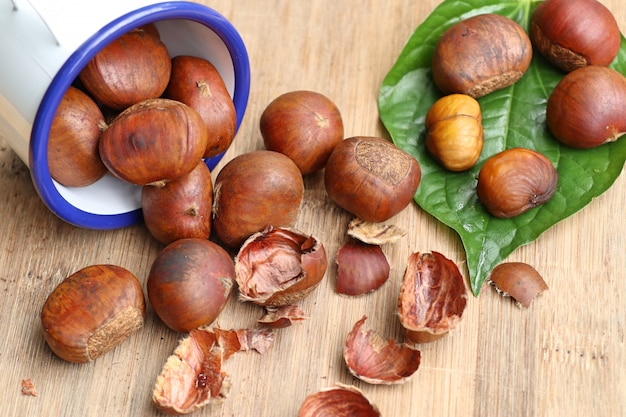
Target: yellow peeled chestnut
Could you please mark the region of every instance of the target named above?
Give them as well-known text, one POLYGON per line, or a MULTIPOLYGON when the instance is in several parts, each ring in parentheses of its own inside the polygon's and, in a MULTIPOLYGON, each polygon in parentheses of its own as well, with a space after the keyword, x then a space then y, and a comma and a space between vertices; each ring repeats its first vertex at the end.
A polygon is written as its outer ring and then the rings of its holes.
POLYGON ((432 105, 427 114, 425 124, 427 135, 425 143, 427 149, 431 156, 447 169, 451 171, 465 171, 475 165, 482 151, 484 138, 480 105, 477 100, 468 95, 462 94, 451 94, 441 98, 432 105))

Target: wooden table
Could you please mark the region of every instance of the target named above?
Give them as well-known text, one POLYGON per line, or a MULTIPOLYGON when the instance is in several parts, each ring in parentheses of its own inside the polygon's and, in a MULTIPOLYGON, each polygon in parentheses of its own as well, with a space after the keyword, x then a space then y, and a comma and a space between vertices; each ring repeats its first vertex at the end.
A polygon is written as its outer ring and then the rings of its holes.
MULTIPOLYGON (((341 297, 334 292, 334 254, 345 238, 344 229, 351 216, 334 206, 324 192, 322 174, 306 178, 305 201, 296 226, 322 239, 331 258, 325 281, 300 305, 310 318, 278 333, 273 349, 263 355, 251 352, 236 355, 225 364, 233 386, 228 397, 220 407, 208 407, 195 415, 294 417, 306 395, 337 383, 357 386, 387 416, 626 416, 626 216, 626 176, 622 174, 613 187, 583 210, 553 227, 533 243, 514 252, 508 259, 530 262, 542 273, 551 288, 524 311, 487 286, 479 298, 470 297, 461 325, 443 340, 422 346, 422 363, 416 374, 402 386, 372 386, 351 377, 342 359, 342 347, 347 334, 357 320, 367 314, 366 327, 380 332, 385 337, 401 340, 401 330, 395 313, 398 290, 409 253, 437 249, 463 267, 465 256, 458 236, 412 204, 392 220, 409 232, 399 243, 383 247, 392 264, 390 281, 373 294, 357 298, 341 297)), ((141 225, 111 232, 77 229, 54 217, 37 196, 26 168, 0 137, 0 235, 0 387, 1 414, 5 416, 140 416, 159 415, 149 401, 156 377, 181 336, 167 329, 148 306, 146 326, 115 350, 87 365, 72 365, 57 358, 45 345, 39 321, 39 312, 48 293, 67 275, 92 263, 114 263, 132 270, 144 285, 151 263, 161 247, 141 225), (31 378, 39 396, 21 395, 21 380, 31 378)), ((252 86, 246 117, 236 140, 217 169, 238 154, 264 147, 258 128, 260 113, 278 94, 297 89, 311 89, 329 96, 343 112, 346 135, 387 135, 379 122, 376 102, 380 84, 413 30, 439 2, 435 0, 371 0, 359 3, 333 0, 218 0, 204 2, 226 16, 240 32, 248 47, 252 70, 252 86)), ((264 311, 233 296, 219 320, 221 328, 253 327, 264 311)), ((622 31, 626 31, 626 4, 621 0, 602 0, 618 18, 622 31)))

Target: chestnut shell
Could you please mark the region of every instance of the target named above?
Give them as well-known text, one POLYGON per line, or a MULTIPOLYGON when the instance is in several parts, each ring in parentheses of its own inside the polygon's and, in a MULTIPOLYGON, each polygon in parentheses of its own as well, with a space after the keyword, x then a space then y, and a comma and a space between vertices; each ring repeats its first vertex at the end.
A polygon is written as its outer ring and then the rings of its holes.
POLYGON ((298 417, 341 417, 345 416, 356 417, 380 417, 381 415, 376 405, 371 402, 357 387, 338 384, 334 386, 325 388, 308 395, 303 402, 298 412, 298 417))

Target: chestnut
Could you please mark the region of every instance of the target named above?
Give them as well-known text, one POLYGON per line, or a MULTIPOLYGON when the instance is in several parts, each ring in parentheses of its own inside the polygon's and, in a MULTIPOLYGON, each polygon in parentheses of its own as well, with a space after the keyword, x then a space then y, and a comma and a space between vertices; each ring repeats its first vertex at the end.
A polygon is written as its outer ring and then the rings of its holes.
POLYGON ((529 29, 529 35, 534 46, 549 62, 566 72, 588 65, 608 66, 616 57, 620 47, 621 35, 617 21, 609 9, 597 0, 546 0, 540 2, 532 14, 529 29))
POLYGON ((209 239, 210 238, 213 194, 211 172, 204 162, 200 162, 189 174, 159 186, 146 185, 142 187, 141 195, 142 211, 145 224, 152 236, 162 243, 168 244, 175 240, 192 237, 209 239))
POLYGON ((479 199, 491 215, 500 218, 510 218, 521 214, 550 200, 556 191, 558 176, 556 169, 547 157, 536 151, 523 148, 511 148, 498 153, 486 160, 479 172, 476 190, 479 199))
POLYGON ((304 176, 322 170, 334 148, 343 139, 344 129, 341 115, 337 107, 328 97, 316 92, 303 90, 285 93, 274 99, 264 110, 260 119, 260 129, 266 149, 283 153, 294 161, 304 176))
POLYGON ((571 71, 562 78, 552 92, 548 100, 546 111, 546 122, 549 130, 557 140, 566 145, 581 149, 597 147, 605 143, 616 141, 626 132, 626 114, 624 110, 626 106, 626 78, 619 72, 611 68, 594 65, 590 65, 571 71))
POLYGON ((100 108, 90 97, 78 88, 70 86, 64 95, 59 104, 52 122, 48 138, 48 163, 51 177, 63 185, 70 187, 81 187, 90 185, 104 176, 107 170, 99 155, 98 144, 101 133, 107 126, 100 108))
POLYGON ((240 293, 239 298, 244 301, 251 301, 258 305, 275 307, 290 305, 302 299, 308 295, 318 286, 325 274, 327 266, 327 258, 324 246, 318 239, 291 228, 275 228, 270 226, 262 231, 252 235, 242 245, 235 259, 235 274, 240 293))
POLYGON ((187 238, 174 241, 165 247, 157 256, 152 265, 148 276, 147 285, 148 298, 155 312, 165 325, 176 332, 187 332, 193 329, 211 324, 218 316, 226 305, 235 280, 234 263, 229 254, 221 247, 208 239, 187 238))
POLYGON ((300 171, 291 159, 280 153, 267 150, 259 150, 239 155, 231 160, 219 171, 214 183, 213 229, 217 238, 228 248, 239 248, 243 242, 253 234, 261 231, 269 226, 280 227, 290 227, 295 224, 304 195, 304 182, 300 171))
POLYGON ((158 98, 145 100, 126 109, 118 115, 100 137, 99 152, 103 162, 112 174, 125 181, 138 185, 159 185, 178 178, 192 171, 201 160, 207 143, 207 132, 206 127, 200 115, 190 107, 178 101, 158 98))
POLYGON ((216 156, 227 150, 234 139, 237 127, 237 117, 234 103, 220 74, 213 64, 207 60, 196 56, 180 55, 172 58, 172 64, 170 80, 165 92, 166 97, 186 104, 198 112, 206 124, 208 133, 207 147, 203 155, 204 159, 216 156))
POLYGON ((96 359, 119 345, 131 335, 143 326, 145 315, 145 302, 141 284, 133 274, 124 268, 113 265, 93 265, 84 268, 68 276, 48 295, 41 312, 41 322, 45 340, 53 352, 62 359, 75 363, 85 363, 96 359))
POLYGON ((78 78, 94 98, 102 104, 113 109, 121 110, 147 99, 160 97, 166 88, 170 78, 171 70, 171 61, 167 47, 155 33, 156 27, 148 25, 131 30, 114 40, 97 53, 85 66, 81 71, 78 78))
POLYGON ((429 253, 414 253, 409 256, 402 283, 398 304, 398 315, 404 330, 405 337, 410 341, 416 343, 425 343, 434 341, 443 337, 459 323, 467 303, 467 293, 463 277, 455 263, 438 252, 433 251, 429 253))
POLYGON ((416 159, 383 138, 358 136, 344 139, 333 151, 327 163, 324 175, 325 191, 336 204, 364 221, 375 222, 383 222, 400 212, 412 201, 421 179, 421 168, 416 159))
POLYGON ((526 72, 530 65, 532 57, 532 44, 524 29, 515 21, 505 16, 487 13, 465 19, 453 25, 447 29, 436 44, 432 59, 432 73, 435 84, 443 94, 461 93, 478 98, 516 83, 526 72))

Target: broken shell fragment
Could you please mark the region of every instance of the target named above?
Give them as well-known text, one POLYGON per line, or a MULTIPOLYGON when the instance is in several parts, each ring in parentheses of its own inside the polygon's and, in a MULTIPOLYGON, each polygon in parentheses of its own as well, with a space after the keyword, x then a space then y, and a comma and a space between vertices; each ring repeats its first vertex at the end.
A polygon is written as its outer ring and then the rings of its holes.
POLYGON ((286 305, 288 306, 276 307, 266 307, 266 313, 264 316, 257 320, 258 323, 271 328, 283 328, 291 326, 294 321, 301 321, 307 318, 303 310, 298 305, 286 305))
POLYGON ((366 331, 362 329, 367 317, 363 316, 354 326, 347 338, 344 348, 344 359, 350 372, 356 377, 371 384, 393 384, 402 383, 417 371, 420 365, 421 351, 407 345, 397 345, 393 339, 385 340, 377 333, 370 330, 366 331))
POLYGON ((348 229, 347 234, 352 237, 366 243, 378 245, 382 245, 388 243, 394 243, 406 235, 407 231, 395 225, 376 222, 370 222, 364 221, 358 218, 354 218, 348 225, 348 229))
POLYGON ((344 243, 337 253, 336 262, 338 267, 336 291, 340 294, 355 296, 361 295, 376 290, 388 280, 390 272, 390 265, 380 246, 367 244, 354 240, 344 243))
POLYGON ((518 305, 525 308, 529 307, 534 298, 549 288, 542 277, 535 268, 528 264, 521 262, 506 262, 498 265, 493 269, 489 278, 499 292, 505 296, 510 296, 517 301, 518 305))
POLYGON ((380 417, 381 415, 377 407, 369 400, 368 400, 358 388, 341 384, 335 386, 326 388, 307 396, 300 408, 298 413, 298 417, 326 417, 330 416, 341 417, 380 417))
POLYGON ((245 241, 235 259, 235 274, 239 289, 239 298, 243 301, 250 301, 263 306, 283 306, 293 304, 305 297, 320 283, 326 271, 327 265, 327 259, 324 247, 316 238, 290 228, 275 228, 270 226, 260 232, 254 234, 245 241))
POLYGON ((442 337, 455 327, 461 319, 467 300, 466 288, 463 277, 455 263, 438 252, 433 251, 429 253, 421 253, 417 252, 410 255, 403 279, 398 305, 399 317, 404 330, 405 337, 413 343, 424 343, 433 341, 442 337))

